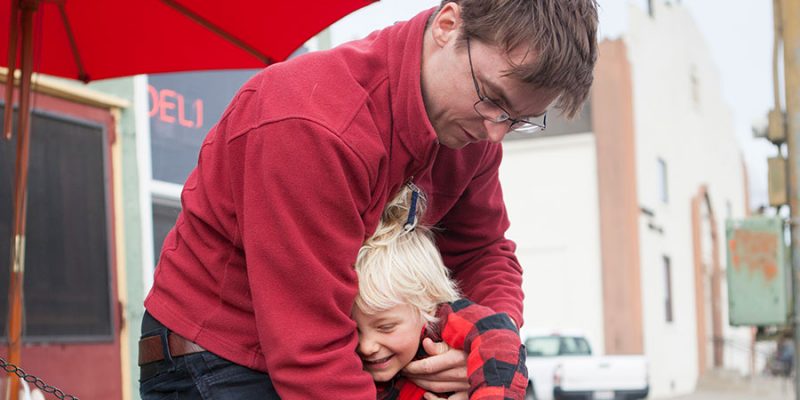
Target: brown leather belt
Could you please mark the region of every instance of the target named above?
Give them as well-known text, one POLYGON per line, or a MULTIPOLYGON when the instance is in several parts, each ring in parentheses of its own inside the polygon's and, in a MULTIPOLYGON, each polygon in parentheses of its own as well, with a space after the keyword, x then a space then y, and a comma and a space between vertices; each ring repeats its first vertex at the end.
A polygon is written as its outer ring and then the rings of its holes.
MULTIPOLYGON (((140 366, 154 362, 160 361, 165 359, 165 355, 163 351, 162 340, 162 336, 159 335, 155 336, 151 336, 140 339, 139 344, 139 356, 138 365, 140 366)), ((174 333, 170 332, 168 336, 169 354, 173 357, 178 357, 200 352, 206 351, 204 348, 174 333)))

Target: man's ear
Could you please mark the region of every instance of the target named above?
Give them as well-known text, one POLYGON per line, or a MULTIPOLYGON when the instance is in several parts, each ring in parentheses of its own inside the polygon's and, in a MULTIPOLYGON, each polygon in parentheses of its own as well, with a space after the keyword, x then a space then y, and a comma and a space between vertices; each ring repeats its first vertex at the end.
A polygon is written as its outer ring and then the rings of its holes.
POLYGON ((460 33, 462 22, 460 14, 460 6, 454 2, 449 2, 442 7, 437 13, 432 22, 431 27, 431 33, 436 44, 440 47, 444 47, 448 42, 456 40, 460 33))

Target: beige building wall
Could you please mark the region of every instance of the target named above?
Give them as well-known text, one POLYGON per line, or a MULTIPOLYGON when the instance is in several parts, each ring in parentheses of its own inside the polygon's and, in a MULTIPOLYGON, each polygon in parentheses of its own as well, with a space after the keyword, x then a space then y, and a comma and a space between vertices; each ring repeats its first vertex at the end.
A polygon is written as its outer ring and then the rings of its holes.
POLYGON ((556 330, 575 329, 585 332, 596 352, 604 354, 603 308, 602 303, 602 275, 600 265, 599 216, 594 134, 589 133, 504 142, 504 157, 500 172, 511 225, 507 235, 517 243, 517 255, 524 269, 523 286, 525 292, 524 331, 538 329, 556 330))
POLYGON ((533 139, 506 142, 501 176, 512 225, 508 235, 518 243, 518 254, 524 270, 526 328, 579 329, 586 332, 599 354, 645 354, 650 364, 651 399, 665 398, 691 392, 704 372, 715 366, 751 374, 751 330, 728 326, 725 274, 724 220, 746 216, 746 183, 741 153, 734 135, 731 113, 722 98, 716 71, 701 36, 687 11, 679 4, 665 5, 656 2, 653 16, 631 5, 629 31, 618 40, 602 42, 591 103, 590 127, 533 139))
POLYGON ((724 282, 724 224, 726 218, 746 216, 745 192, 741 153, 736 140, 728 106, 723 102, 717 73, 703 39, 687 10, 679 5, 655 4, 654 17, 631 5, 629 31, 625 38, 632 71, 633 107, 635 114, 637 181, 639 206, 651 213, 640 217, 640 246, 643 296, 645 353, 651 361, 652 395, 656 398, 691 392, 702 372, 714 366, 731 369, 749 372, 750 358, 750 330, 727 327, 726 288, 724 282), (669 259, 670 269, 671 297, 667 293, 665 257, 669 259), (666 300, 669 296, 672 301, 672 321, 666 319, 666 300), (716 247, 711 236, 717 234, 716 247))

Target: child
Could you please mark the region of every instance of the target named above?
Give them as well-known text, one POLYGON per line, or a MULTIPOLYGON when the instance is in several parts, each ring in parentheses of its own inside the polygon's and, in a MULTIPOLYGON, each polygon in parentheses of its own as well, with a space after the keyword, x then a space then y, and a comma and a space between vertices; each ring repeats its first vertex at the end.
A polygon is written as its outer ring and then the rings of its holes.
POLYGON ((450 278, 428 228, 417 224, 424 210, 424 199, 414 184, 407 184, 386 207, 375 234, 367 240, 360 250, 355 266, 359 281, 359 291, 353 311, 359 334, 358 353, 362 359, 365 370, 371 374, 378 388, 378 400, 397 399, 401 400, 422 399, 425 391, 397 374, 413 359, 425 356, 421 343, 422 338, 430 337, 437 341, 444 340, 449 346, 463 350, 468 354, 467 369, 470 399, 524 399, 527 383, 527 372, 525 368, 525 352, 515 325, 506 314, 497 314, 490 309, 460 298, 456 285, 450 278))

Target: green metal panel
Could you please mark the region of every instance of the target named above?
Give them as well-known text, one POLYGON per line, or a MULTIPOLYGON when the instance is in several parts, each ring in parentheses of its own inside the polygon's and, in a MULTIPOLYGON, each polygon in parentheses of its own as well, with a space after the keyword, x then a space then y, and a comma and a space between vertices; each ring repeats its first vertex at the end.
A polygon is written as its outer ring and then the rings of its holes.
POLYGON ((788 252, 784 238, 783 221, 777 218, 753 217, 742 220, 728 220, 726 224, 727 254, 727 278, 729 309, 729 321, 731 325, 782 325, 788 322, 789 309, 788 273, 788 252))
POLYGON ((136 400, 140 398, 139 394, 138 339, 139 341, 141 319, 144 313, 143 300, 146 294, 143 273, 141 220, 139 198, 139 180, 134 106, 134 79, 130 77, 97 81, 90 84, 92 89, 126 99, 131 102, 131 107, 122 110, 117 139, 121 140, 122 162, 122 171, 123 221, 116 221, 124 225, 125 261, 127 302, 123 311, 125 320, 128 325, 128 337, 120 345, 129 347, 130 358, 128 366, 130 386, 122 389, 127 391, 126 399, 136 400))

